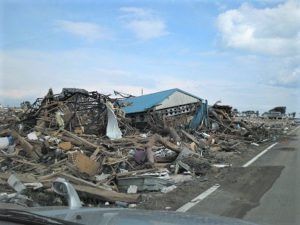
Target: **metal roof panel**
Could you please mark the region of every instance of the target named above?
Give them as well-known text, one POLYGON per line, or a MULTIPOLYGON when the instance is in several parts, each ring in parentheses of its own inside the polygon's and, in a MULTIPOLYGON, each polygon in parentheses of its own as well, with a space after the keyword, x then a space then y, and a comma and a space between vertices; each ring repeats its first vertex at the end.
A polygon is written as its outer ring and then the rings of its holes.
POLYGON ((143 112, 160 104, 162 101, 175 92, 178 91, 196 98, 200 99, 200 98, 190 94, 177 88, 173 88, 175 89, 171 89, 163 91, 145 95, 140 96, 136 97, 127 98, 127 99, 120 100, 121 103, 127 103, 131 104, 127 106, 122 108, 125 112, 127 114, 134 113, 143 112))

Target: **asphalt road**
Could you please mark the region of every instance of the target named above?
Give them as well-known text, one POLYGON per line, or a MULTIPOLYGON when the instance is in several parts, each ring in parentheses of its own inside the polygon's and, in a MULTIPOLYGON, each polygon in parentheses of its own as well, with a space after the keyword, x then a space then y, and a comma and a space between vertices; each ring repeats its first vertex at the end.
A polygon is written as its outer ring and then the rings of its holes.
POLYGON ((187 212, 198 214, 211 214, 224 216, 238 218, 264 225, 296 225, 300 224, 300 128, 293 133, 279 141, 279 143, 247 168, 238 167, 230 169, 225 182, 220 184, 222 186, 213 193, 193 207, 187 212))

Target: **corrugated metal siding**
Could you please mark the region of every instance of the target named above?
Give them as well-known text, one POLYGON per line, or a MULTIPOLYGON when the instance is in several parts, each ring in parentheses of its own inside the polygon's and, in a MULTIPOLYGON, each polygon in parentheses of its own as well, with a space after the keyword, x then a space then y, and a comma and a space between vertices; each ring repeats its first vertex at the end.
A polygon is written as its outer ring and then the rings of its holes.
POLYGON ((155 107, 156 110, 168 108, 180 105, 184 105, 198 102, 200 101, 199 99, 186 94, 179 91, 177 91, 173 93, 165 99, 163 100, 159 106, 155 107))

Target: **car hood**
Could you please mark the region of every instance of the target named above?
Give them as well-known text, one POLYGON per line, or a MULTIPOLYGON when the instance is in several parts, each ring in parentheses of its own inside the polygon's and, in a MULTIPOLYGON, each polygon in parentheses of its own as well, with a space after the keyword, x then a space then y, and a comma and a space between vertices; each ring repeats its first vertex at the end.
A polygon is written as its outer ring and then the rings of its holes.
POLYGON ((59 219, 70 221, 82 224, 93 225, 154 225, 169 225, 167 224, 183 225, 181 224, 188 225, 200 224, 207 225, 254 225, 256 224, 240 220, 222 217, 212 216, 208 216, 194 215, 185 213, 177 212, 163 211, 143 210, 133 209, 111 208, 80 208, 76 209, 62 208, 58 209, 36 208, 31 210, 31 212, 41 215, 58 218, 59 219))

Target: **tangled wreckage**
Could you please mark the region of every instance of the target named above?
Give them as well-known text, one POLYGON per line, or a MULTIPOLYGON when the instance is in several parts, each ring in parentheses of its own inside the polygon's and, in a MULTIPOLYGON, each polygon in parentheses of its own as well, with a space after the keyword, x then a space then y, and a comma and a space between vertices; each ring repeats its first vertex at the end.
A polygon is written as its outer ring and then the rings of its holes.
POLYGON ((177 177, 181 175, 190 177, 203 176, 213 167, 223 164, 230 164, 230 157, 226 157, 227 153, 239 153, 246 150, 250 145, 255 146, 269 141, 273 141, 293 126, 293 119, 270 120, 265 118, 239 117, 231 106, 215 104, 211 106, 204 100, 179 89, 174 89, 137 97, 119 94, 120 98, 112 98, 108 95, 77 89, 64 88, 60 94, 54 94, 51 88, 44 98, 39 98, 32 104, 23 104, 21 108, 0 108, 0 177, 1 185, 0 202, 15 203, 25 206, 52 205, 65 205, 65 201, 53 189, 53 182, 58 179, 64 179, 72 184, 85 206, 99 206, 114 204, 134 206, 143 201, 141 193, 158 192, 170 192, 183 181, 177 177))

